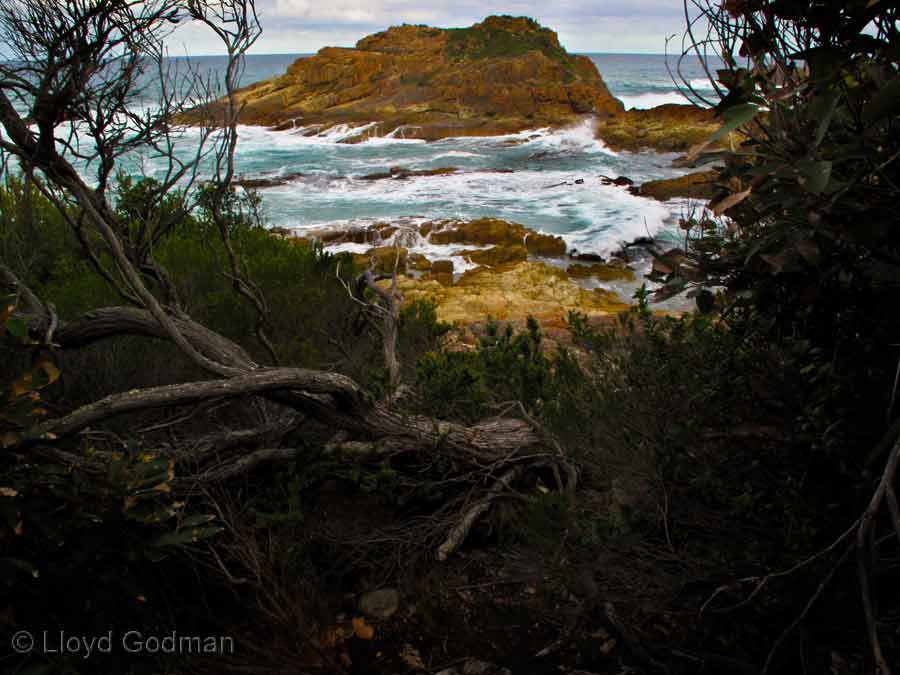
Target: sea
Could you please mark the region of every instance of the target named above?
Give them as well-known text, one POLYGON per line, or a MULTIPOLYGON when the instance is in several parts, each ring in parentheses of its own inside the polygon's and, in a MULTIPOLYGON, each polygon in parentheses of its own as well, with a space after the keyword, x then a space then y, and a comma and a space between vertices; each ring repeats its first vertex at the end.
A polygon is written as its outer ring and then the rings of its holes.
MULTIPOLYGON (((520 223, 535 230, 562 236, 578 252, 606 255, 627 241, 646 236, 677 236, 677 220, 690 205, 681 200, 663 203, 633 195, 621 187, 602 185, 599 176, 625 176, 637 182, 680 175, 685 170, 672 168, 673 155, 650 152, 614 152, 594 137, 593 122, 589 117, 567 129, 531 129, 507 137, 451 138, 432 143, 379 134, 373 125, 368 141, 351 145, 340 141, 359 132, 341 126, 313 136, 303 128, 281 131, 241 125, 236 154, 237 174, 249 178, 298 175, 285 184, 260 190, 264 215, 270 225, 306 232, 328 228, 347 228, 387 221, 413 224, 430 220, 493 217, 520 223), (393 180, 361 180, 362 176, 400 166, 412 171, 457 166, 456 174, 393 180)), ((649 108, 665 103, 685 103, 667 68, 667 57, 660 55, 590 54, 613 95, 621 99, 627 108, 649 108)), ((248 55, 241 85, 282 74, 302 54, 248 55)), ((715 97, 699 61, 682 64, 682 74, 697 91, 715 97)), ((144 157, 122 164, 127 170, 157 177, 166 170, 165 160, 144 157)), ((209 75, 221 72, 225 58, 209 56, 193 58, 194 64, 209 75)), ((181 152, 190 153, 199 132, 193 128, 178 141, 181 152)), ((412 242, 433 258, 447 253, 430 251, 428 241, 412 242)), ((362 245, 343 244, 348 251, 362 245)))

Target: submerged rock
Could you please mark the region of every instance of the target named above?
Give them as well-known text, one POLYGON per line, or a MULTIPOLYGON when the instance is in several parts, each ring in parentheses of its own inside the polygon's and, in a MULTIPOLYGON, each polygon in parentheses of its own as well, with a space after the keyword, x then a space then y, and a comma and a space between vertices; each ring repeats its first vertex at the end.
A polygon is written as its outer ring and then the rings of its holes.
POLYGON ((623 176, 619 176, 614 179, 604 175, 597 176, 598 177, 602 185, 610 185, 622 187, 627 187, 633 185, 634 181, 627 177, 623 176))
POLYGON ((376 180, 391 179, 402 180, 410 177, 431 176, 451 175, 458 171, 458 167, 442 167, 434 169, 422 170, 410 170, 400 167, 391 167, 388 172, 368 174, 361 177, 361 180, 376 180))
POLYGON ((602 117, 621 112, 625 106, 611 95, 590 58, 568 54, 560 45, 556 33, 529 19, 494 15, 466 29, 445 29, 408 25, 397 26, 358 41, 356 48, 324 48, 312 57, 298 59, 284 75, 254 84, 238 92, 242 123, 306 129, 314 128, 317 133, 339 124, 360 127, 356 133, 350 129, 341 139, 350 142, 383 135, 432 140, 450 136, 503 134, 547 126, 558 127, 571 124, 587 113, 602 117))
POLYGON ((295 172, 277 176, 240 177, 233 180, 233 185, 249 189, 261 189, 281 186, 303 177, 303 173, 295 172))

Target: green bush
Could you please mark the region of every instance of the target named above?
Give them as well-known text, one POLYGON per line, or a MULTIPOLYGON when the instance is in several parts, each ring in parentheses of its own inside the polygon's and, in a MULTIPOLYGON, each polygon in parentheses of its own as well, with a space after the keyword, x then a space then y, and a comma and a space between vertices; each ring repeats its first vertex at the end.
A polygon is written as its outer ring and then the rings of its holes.
POLYGON ((544 354, 539 326, 533 318, 528 318, 527 331, 516 334, 510 324, 501 332, 496 323, 489 323, 486 335, 479 340, 478 348, 474 351, 438 351, 426 353, 417 363, 417 381, 423 390, 425 409, 437 417, 458 419, 471 422, 497 412, 502 403, 521 403, 529 409, 540 408, 547 397, 552 395, 551 360, 544 354))
MULTIPOLYGON (((205 541, 221 532, 215 516, 175 499, 172 485, 176 478, 175 463, 152 449, 129 443, 114 450, 95 446, 88 436, 50 447, 33 432, 52 406, 45 392, 59 378, 58 356, 52 346, 33 343, 19 320, 9 318, 15 300, 9 299, 0 315, 0 336, 10 349, 31 354, 31 365, 12 381, 0 381, 0 546, 0 606, 15 608, 15 624, 37 636, 50 635, 51 645, 58 630, 101 636, 112 628, 159 632, 160 626, 175 619, 165 608, 169 586, 161 582, 157 570, 183 546, 205 541)), ((33 658, 24 655, 12 669, 26 664, 43 672, 84 672, 84 655, 38 650, 33 658)), ((126 673, 135 663, 153 664, 155 656, 129 655, 117 649, 109 658, 109 667, 126 673)), ((170 582, 179 577, 177 572, 169 571, 170 582)))
POLYGON ((810 433, 826 452, 859 452, 858 448, 875 445, 898 415, 892 401, 900 318, 890 308, 900 287, 900 232, 896 226, 896 205, 900 195, 900 126, 897 115, 900 84, 896 55, 896 16, 891 4, 862 0, 818 5, 813 12, 806 1, 769 2, 764 0, 709 8, 718 39, 741 48, 741 59, 724 49, 726 65, 715 75, 726 96, 719 106, 724 129, 740 129, 745 141, 733 152, 701 153, 695 161, 726 160, 719 182, 732 187, 716 201, 730 219, 729 223, 688 221, 684 226, 691 233, 686 264, 676 264, 669 283, 697 283, 720 294, 720 306, 731 314, 752 313, 755 328, 789 349, 809 376, 803 414, 810 433))

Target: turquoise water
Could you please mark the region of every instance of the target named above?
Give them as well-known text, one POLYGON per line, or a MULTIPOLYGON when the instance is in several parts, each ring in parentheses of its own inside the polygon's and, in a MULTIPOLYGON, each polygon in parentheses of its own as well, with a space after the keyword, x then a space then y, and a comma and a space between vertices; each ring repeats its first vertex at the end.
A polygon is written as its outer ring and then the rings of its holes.
MULTIPOLYGON (((261 127, 241 127, 236 159, 238 173, 246 177, 303 174, 286 185, 260 190, 266 215, 270 224, 304 230, 365 224, 381 220, 410 221, 450 218, 466 219, 489 216, 519 222, 536 230, 563 236, 571 246, 582 252, 607 253, 624 241, 674 230, 674 218, 683 206, 635 197, 620 188, 601 185, 599 177, 625 175, 638 182, 682 173, 670 166, 672 157, 653 153, 614 153, 594 138, 592 120, 586 119, 571 128, 555 131, 536 129, 509 137, 447 139, 433 143, 378 136, 377 127, 370 127, 371 140, 358 144, 343 144, 340 139, 351 134, 349 129, 333 129, 324 134, 310 136, 302 129, 275 132, 261 127), (392 180, 362 181, 362 176, 398 166, 414 170, 456 166, 457 174, 392 180)), ((629 106, 644 107, 682 100, 668 74, 663 56, 591 55, 611 90, 629 106)), ((242 84, 283 73, 299 55, 249 56, 242 84)), ((159 177, 165 170, 164 160, 146 157, 125 164, 128 169, 159 177)), ((223 57, 199 57, 193 62, 207 72, 217 72, 224 63, 223 57)), ((188 129, 177 145, 187 155, 196 144, 198 130, 188 129)), ((685 73, 698 81, 704 72, 697 67, 685 73)))
POLYGON ((273 132, 253 127, 242 127, 237 156, 239 169, 249 175, 305 174, 289 184, 261 191, 268 217, 282 226, 304 229, 363 220, 383 220, 402 217, 423 219, 497 217, 523 224, 540 231, 563 235, 571 246, 583 251, 603 252, 621 241, 652 233, 670 215, 667 207, 657 202, 635 197, 623 189, 601 185, 599 176, 627 175, 638 181, 673 174, 671 157, 651 154, 615 154, 594 139, 590 119, 578 126, 560 131, 538 130, 507 137, 448 139, 432 143, 377 138, 361 144, 340 144, 340 131, 312 139, 297 132, 273 132), (417 170, 454 166, 460 170, 454 175, 417 177, 400 180, 362 180, 364 174, 386 171, 395 165, 417 170))
MULTIPOLYGON (((671 229, 682 204, 668 205, 630 195, 624 189, 600 185, 599 176, 627 176, 638 182, 683 173, 670 167, 672 156, 649 153, 613 153, 594 139, 591 119, 579 125, 561 131, 534 130, 511 137, 447 139, 434 143, 379 137, 375 126, 371 127, 372 139, 362 144, 343 144, 340 139, 351 134, 350 129, 334 129, 311 138, 304 129, 277 132, 255 127, 241 127, 237 156, 237 171, 248 177, 304 174, 286 185, 260 190, 266 214, 271 223, 300 230, 350 226, 386 220, 464 219, 491 216, 518 222, 539 231, 562 235, 570 246, 584 252, 607 253, 623 241, 671 229), (399 166, 414 170, 457 167, 458 174, 393 180, 367 181, 360 177, 399 166)), ((666 70, 665 56, 595 54, 591 55, 613 94, 622 98, 628 107, 649 107, 669 102, 684 102, 666 70)), ((299 55, 250 56, 243 83, 282 73, 299 55)), ((698 87, 704 72, 696 65, 684 72, 698 87)), ((208 56, 199 63, 210 70, 219 66, 222 60, 208 56)))

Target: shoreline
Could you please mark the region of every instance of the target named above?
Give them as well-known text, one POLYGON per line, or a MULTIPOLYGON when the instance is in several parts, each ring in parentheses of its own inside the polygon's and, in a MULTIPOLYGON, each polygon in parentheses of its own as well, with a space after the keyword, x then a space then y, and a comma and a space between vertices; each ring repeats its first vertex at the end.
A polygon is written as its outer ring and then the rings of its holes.
MULTIPOLYGON (((652 251, 657 251, 662 240, 645 239, 624 244, 609 257, 573 252, 562 238, 534 231, 517 223, 487 218, 472 220, 382 222, 352 229, 328 229, 300 234, 284 227, 274 233, 303 245, 320 244, 327 253, 349 255, 357 266, 384 275, 396 273, 405 304, 421 300, 433 301, 438 319, 464 327, 487 318, 507 322, 522 322, 530 316, 553 328, 563 327, 569 311, 580 312, 589 318, 606 317, 629 308, 635 291, 645 283, 651 290, 657 286, 645 278, 651 267, 652 251)), ((685 298, 674 298, 653 308, 660 312, 680 312, 689 308, 685 298)))

